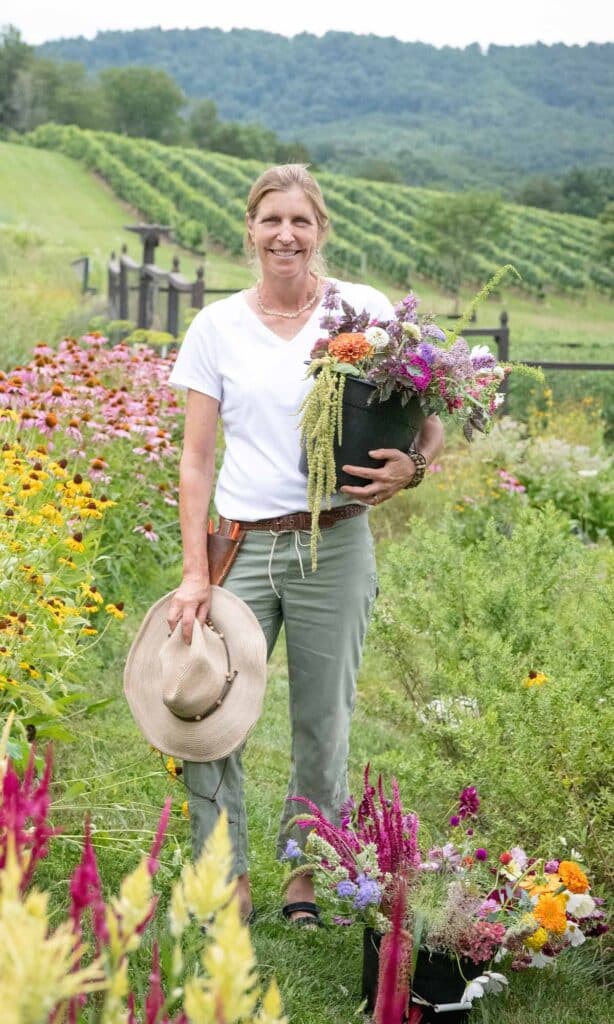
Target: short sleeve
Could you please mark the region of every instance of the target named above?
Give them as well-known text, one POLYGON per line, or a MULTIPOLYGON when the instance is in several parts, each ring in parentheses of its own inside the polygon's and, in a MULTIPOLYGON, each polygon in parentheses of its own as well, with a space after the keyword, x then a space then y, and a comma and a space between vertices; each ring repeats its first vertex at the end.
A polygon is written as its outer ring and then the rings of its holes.
POLYGON ((183 389, 193 389, 218 400, 222 399, 222 378, 218 368, 217 350, 218 352, 217 333, 213 326, 207 309, 203 309, 197 314, 185 335, 168 380, 170 385, 183 389))

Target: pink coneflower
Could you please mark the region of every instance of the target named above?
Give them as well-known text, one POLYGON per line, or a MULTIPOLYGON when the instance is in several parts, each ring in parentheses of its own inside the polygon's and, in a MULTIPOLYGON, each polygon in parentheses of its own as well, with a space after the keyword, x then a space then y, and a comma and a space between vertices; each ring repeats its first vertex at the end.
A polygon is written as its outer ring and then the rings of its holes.
POLYGON ((152 542, 156 542, 159 540, 159 536, 155 532, 151 523, 146 523, 143 525, 139 525, 134 528, 132 532, 138 532, 143 534, 148 540, 152 542))

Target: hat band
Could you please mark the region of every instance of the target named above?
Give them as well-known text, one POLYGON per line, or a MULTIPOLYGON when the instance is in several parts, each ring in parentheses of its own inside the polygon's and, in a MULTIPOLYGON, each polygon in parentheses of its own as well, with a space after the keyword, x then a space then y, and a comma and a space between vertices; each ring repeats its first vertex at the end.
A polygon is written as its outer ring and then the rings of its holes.
POLYGON ((239 671, 235 670, 226 676, 226 680, 224 686, 220 695, 215 702, 214 705, 205 712, 188 718, 182 718, 183 721, 201 721, 207 718, 215 712, 222 704, 231 689, 232 684, 239 671))
POLYGON ((220 694, 212 706, 206 711, 200 714, 186 718, 182 716, 178 716, 184 721, 198 722, 206 719, 218 710, 227 696, 239 671, 231 669, 230 654, 224 633, 220 630, 216 628, 211 619, 207 619, 206 624, 215 634, 216 632, 223 644, 226 656, 227 666, 227 671, 224 685, 220 694))

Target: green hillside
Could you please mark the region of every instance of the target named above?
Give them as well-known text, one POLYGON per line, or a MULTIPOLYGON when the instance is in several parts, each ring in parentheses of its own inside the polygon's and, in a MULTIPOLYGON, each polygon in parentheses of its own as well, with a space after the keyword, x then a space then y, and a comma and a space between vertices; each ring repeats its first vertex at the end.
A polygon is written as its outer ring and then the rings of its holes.
POLYGON ((261 123, 290 139, 298 137, 309 144, 316 160, 349 169, 367 154, 395 165, 406 182, 427 186, 458 187, 472 182, 516 186, 519 174, 557 174, 575 165, 611 165, 614 159, 614 135, 611 122, 614 75, 614 44, 491 47, 484 54, 477 44, 459 49, 342 32, 329 32, 320 38, 304 32, 292 38, 260 31, 207 29, 165 30, 155 28, 124 32, 101 32, 93 39, 75 38, 46 43, 36 51, 42 56, 82 62, 91 73, 112 66, 147 66, 166 70, 189 96, 214 99, 222 118, 261 123))
MULTIPOLYGON (((215 153, 164 146, 152 141, 78 129, 72 126, 44 125, 26 137, 32 145, 58 150, 79 160, 102 176, 120 197, 137 206, 148 219, 173 225, 178 238, 188 244, 197 244, 203 231, 208 241, 221 244, 230 254, 241 254, 244 229, 245 196, 260 165, 215 153)), ((417 274, 445 284, 446 272, 424 234, 422 218, 434 195, 427 190, 372 182, 328 173, 318 174, 331 210, 334 232, 326 248, 331 264, 350 274, 376 273, 404 286, 417 274)), ((512 263, 522 276, 521 288, 537 293, 544 288, 557 291, 581 292, 592 285, 610 290, 614 282, 594 256, 598 225, 591 219, 542 211, 510 204, 505 210, 506 228, 498 239, 467 250, 464 271, 465 281, 481 283, 501 264, 512 263)))

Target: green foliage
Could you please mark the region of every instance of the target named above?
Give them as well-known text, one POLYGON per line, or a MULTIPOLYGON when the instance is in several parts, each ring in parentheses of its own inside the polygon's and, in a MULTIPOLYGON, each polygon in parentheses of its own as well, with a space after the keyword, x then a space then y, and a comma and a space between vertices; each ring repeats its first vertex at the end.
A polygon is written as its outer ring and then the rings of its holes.
POLYGON ((13 92, 17 78, 22 69, 26 68, 32 59, 32 49, 21 38, 21 33, 15 26, 5 25, 0 30, 0 130, 5 129, 14 125, 15 112, 13 92))
POLYGON ((516 198, 519 203, 556 211, 591 217, 598 217, 608 203, 614 199, 614 170, 609 167, 574 167, 559 179, 543 175, 531 177, 525 181, 516 192, 516 198))
POLYGON ((248 30, 223 31, 208 29, 162 31, 157 29, 99 33, 95 39, 68 39, 45 44, 39 51, 46 56, 83 62, 91 70, 130 64, 163 68, 176 79, 189 97, 213 99, 224 120, 261 123, 286 138, 298 136, 319 161, 331 159, 330 168, 358 175, 365 158, 392 160, 406 183, 425 187, 489 189, 508 186, 509 193, 516 192, 519 174, 558 174, 579 163, 607 166, 614 155, 612 133, 605 130, 611 104, 614 72, 612 44, 580 46, 490 46, 485 54, 477 45, 459 49, 332 31, 320 38, 304 32, 292 37, 248 30))
MULTIPOLYGON (((340 273, 355 275, 375 272, 407 287, 408 275, 423 274, 457 290, 459 281, 484 281, 501 265, 511 263, 521 276, 521 288, 542 295, 545 283, 554 290, 578 292, 593 284, 607 292, 614 286, 614 272, 593 260, 597 225, 589 220, 505 204, 495 195, 437 196, 434 192, 322 173, 318 174, 331 214, 334 231, 326 246, 327 258, 340 273)), ((153 141, 100 132, 84 132, 72 126, 44 125, 26 137, 31 144, 61 150, 101 174, 121 197, 136 206, 146 218, 173 226, 179 239, 193 246, 199 227, 209 241, 221 243, 232 254, 242 253, 245 201, 251 184, 264 165, 222 154, 165 146, 153 141)))
POLYGON ((482 249, 506 234, 507 226, 504 208, 500 195, 486 193, 467 192, 459 195, 433 196, 423 213, 421 221, 425 239, 432 249, 434 258, 440 269, 438 276, 456 299, 463 283, 471 274, 471 254, 482 249))
POLYGON ((376 614, 374 643, 392 679, 405 690, 415 713, 410 740, 391 765, 404 783, 411 802, 419 807, 426 802, 445 820, 451 796, 468 784, 476 784, 482 794, 487 833, 502 848, 520 843, 545 854, 560 835, 584 850, 602 881, 611 874, 612 837, 605 813, 608 800, 608 752, 614 740, 614 721, 608 696, 614 669, 610 621, 614 595, 611 549, 587 547, 570 537, 568 520, 550 506, 541 511, 520 508, 506 536, 491 522, 479 540, 466 544, 456 520, 449 515, 436 525, 416 520, 406 540, 389 545, 380 574, 382 594, 376 614), (531 689, 522 685, 531 670, 545 673, 548 681, 531 689))
POLYGON ((172 78, 165 71, 139 67, 107 68, 100 75, 101 86, 110 112, 110 127, 121 134, 146 137, 168 142, 176 141, 179 134, 178 112, 185 101, 183 93, 172 78))

